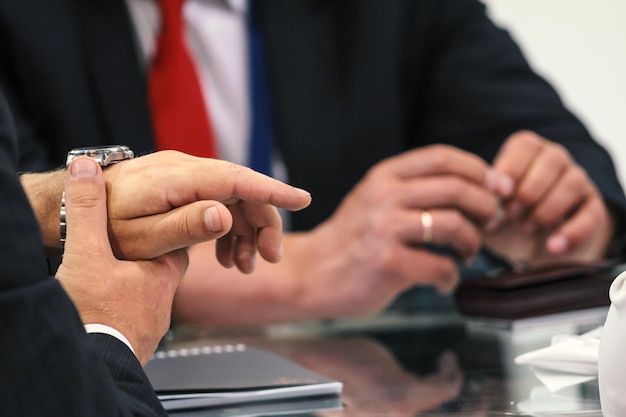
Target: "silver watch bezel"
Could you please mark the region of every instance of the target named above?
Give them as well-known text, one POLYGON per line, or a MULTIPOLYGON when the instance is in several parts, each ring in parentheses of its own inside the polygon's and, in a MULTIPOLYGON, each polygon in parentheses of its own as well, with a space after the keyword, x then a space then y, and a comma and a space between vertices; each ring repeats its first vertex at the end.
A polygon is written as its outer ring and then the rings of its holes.
POLYGON ((108 145, 106 146, 99 146, 76 148, 69 151, 66 160, 66 166, 67 168, 74 159, 80 156, 86 156, 90 157, 100 164, 103 167, 111 165, 134 157, 134 152, 124 145, 108 145))

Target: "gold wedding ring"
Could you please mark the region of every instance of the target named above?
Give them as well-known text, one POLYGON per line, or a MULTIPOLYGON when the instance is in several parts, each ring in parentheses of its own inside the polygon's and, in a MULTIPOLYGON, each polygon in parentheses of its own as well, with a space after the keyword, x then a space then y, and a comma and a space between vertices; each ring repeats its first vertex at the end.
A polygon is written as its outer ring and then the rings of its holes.
POLYGON ((433 219, 431 214, 429 210, 425 210, 421 212, 422 235, 422 239, 423 243, 428 243, 432 242, 433 236, 433 219))

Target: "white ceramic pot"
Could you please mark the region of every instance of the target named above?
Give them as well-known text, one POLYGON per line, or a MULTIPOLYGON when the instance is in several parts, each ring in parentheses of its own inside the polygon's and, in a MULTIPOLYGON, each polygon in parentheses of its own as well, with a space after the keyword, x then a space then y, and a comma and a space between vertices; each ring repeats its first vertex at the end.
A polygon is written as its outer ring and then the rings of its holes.
POLYGON ((598 378, 601 404, 604 417, 626 417, 626 272, 622 272, 613 282, 609 291, 611 303, 605 324, 602 331, 600 342, 598 361, 598 378))

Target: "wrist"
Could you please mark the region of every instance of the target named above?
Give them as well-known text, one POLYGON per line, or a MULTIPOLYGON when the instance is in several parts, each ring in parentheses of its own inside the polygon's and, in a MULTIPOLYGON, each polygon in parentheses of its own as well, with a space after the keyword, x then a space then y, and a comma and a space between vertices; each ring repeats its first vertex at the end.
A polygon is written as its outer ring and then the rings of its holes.
POLYGON ((20 176, 20 180, 39 224, 42 234, 43 243, 46 250, 46 255, 55 255, 60 253, 59 211, 61 206, 61 197, 63 193, 65 170, 61 170, 43 173, 25 173, 20 176))
POLYGON ((336 316, 334 312, 337 306, 333 306, 329 290, 326 284, 333 281, 336 272, 343 269, 343 261, 332 255, 333 251, 331 236, 325 233, 332 231, 323 224, 310 231, 285 234, 284 239, 284 245, 285 255, 280 263, 284 276, 288 278, 289 285, 282 285, 277 288, 276 294, 283 304, 288 305, 291 312, 297 312, 296 316, 280 318, 280 321, 303 321, 336 316), (319 244, 324 241, 328 244, 319 244))

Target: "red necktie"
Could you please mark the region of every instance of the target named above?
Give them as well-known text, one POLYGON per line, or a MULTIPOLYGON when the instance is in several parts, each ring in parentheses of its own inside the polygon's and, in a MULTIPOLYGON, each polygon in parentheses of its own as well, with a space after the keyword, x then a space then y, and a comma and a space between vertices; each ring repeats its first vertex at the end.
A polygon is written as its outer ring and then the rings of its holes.
POLYGON ((215 137, 202 94, 199 81, 191 58, 184 40, 184 28, 182 14, 183 0, 158 0, 162 18, 162 29, 158 39, 156 55, 150 69, 149 80, 149 98, 157 146, 159 150, 172 149, 203 157, 218 157, 215 137))

